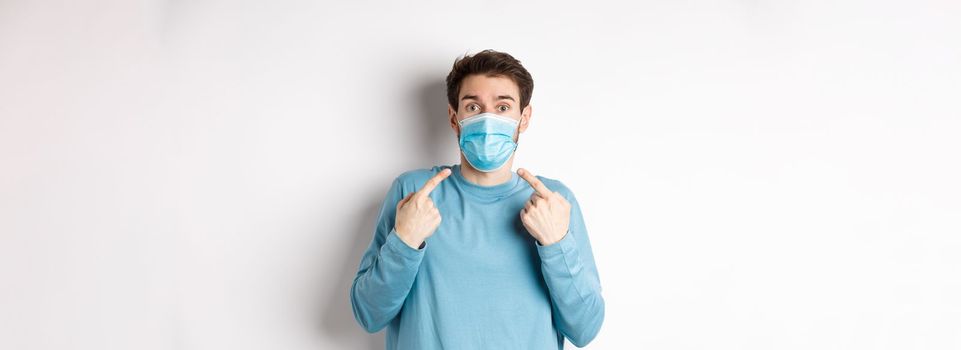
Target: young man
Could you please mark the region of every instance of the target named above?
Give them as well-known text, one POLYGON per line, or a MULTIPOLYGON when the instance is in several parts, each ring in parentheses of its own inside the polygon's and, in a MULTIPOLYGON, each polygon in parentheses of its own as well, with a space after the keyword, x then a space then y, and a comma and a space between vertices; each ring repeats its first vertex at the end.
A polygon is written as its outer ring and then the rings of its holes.
POLYGON ((511 169, 519 134, 527 129, 531 115, 532 77, 519 61, 505 53, 487 50, 456 60, 447 79, 448 110, 450 124, 458 138, 461 151, 460 164, 406 171, 393 181, 380 211, 372 241, 363 256, 349 295, 356 320, 371 334, 387 326, 386 349, 563 349, 564 337, 580 348, 589 343, 599 331, 604 319, 604 301, 587 231, 578 203, 571 190, 558 180, 532 174, 521 167, 515 174, 511 169))

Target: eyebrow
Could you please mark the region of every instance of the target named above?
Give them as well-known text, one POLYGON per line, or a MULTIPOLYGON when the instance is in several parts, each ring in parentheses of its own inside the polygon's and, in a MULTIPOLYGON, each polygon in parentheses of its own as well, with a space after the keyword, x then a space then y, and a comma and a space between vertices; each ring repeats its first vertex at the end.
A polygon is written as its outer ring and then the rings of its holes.
MULTIPOLYGON (((501 100, 508 99, 515 102, 517 101, 511 96, 509 95, 499 95, 498 97, 497 95, 497 100, 501 100)), ((463 100, 467 100, 469 99, 478 100, 478 97, 475 95, 466 95, 460 99, 463 100)))

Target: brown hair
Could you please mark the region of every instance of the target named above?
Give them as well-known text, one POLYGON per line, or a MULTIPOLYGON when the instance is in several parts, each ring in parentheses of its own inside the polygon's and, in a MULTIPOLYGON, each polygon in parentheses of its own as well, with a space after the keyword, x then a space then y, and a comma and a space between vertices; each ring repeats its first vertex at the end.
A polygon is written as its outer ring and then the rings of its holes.
POLYGON ((472 56, 466 54, 461 58, 455 60, 451 71, 446 78, 447 96, 450 106, 456 110, 459 108, 458 98, 462 81, 466 77, 473 74, 483 74, 489 77, 504 76, 510 79, 518 86, 520 95, 520 109, 522 110, 530 103, 533 87, 533 80, 531 74, 521 65, 520 61, 506 53, 488 49, 479 52, 472 56))

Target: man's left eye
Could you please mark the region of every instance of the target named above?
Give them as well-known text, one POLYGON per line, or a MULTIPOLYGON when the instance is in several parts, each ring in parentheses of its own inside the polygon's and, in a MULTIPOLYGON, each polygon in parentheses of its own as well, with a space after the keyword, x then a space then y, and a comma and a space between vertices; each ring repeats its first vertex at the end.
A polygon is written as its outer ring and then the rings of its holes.
POLYGON ((503 105, 499 107, 501 108, 500 109, 503 113, 503 111, 507 111, 509 108, 509 106, 503 105))

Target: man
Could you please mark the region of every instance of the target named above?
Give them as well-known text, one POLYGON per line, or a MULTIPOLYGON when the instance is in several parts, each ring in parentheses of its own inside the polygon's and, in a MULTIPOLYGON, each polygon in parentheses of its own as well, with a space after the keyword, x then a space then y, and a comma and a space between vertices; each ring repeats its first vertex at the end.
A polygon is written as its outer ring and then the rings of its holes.
POLYGON ((448 112, 451 126, 457 136, 461 151, 460 164, 404 172, 393 181, 380 211, 372 241, 364 254, 349 294, 356 320, 371 334, 387 326, 386 349, 563 349, 564 337, 580 348, 594 339, 604 320, 604 305, 599 278, 581 210, 571 190, 558 180, 535 175, 521 167, 515 174, 511 169, 518 138, 530 124, 533 81, 527 70, 509 54, 488 50, 456 60, 447 78, 448 112))

